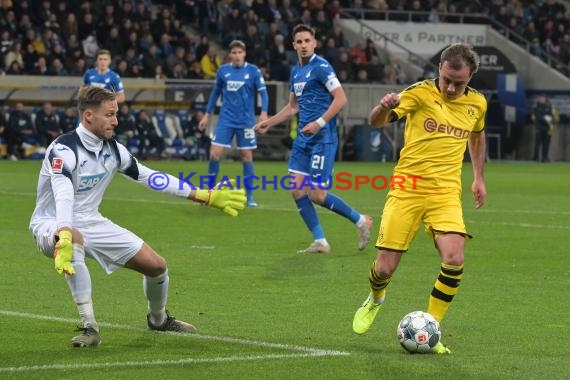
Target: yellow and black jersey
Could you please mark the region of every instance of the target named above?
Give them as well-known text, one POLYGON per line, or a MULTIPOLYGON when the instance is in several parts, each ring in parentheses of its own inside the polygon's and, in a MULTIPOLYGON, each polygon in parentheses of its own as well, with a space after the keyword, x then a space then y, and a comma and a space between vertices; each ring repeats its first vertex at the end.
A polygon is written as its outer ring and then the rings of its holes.
POLYGON ((443 192, 461 190, 461 174, 462 162, 470 134, 483 131, 487 104, 485 97, 479 92, 467 86, 464 95, 452 100, 446 100, 439 88, 437 79, 429 79, 417 83, 400 92, 400 105, 393 110, 393 117, 397 119, 406 118, 405 129, 405 142, 400 154, 400 157, 393 174, 421 176, 416 190, 423 192, 443 192))

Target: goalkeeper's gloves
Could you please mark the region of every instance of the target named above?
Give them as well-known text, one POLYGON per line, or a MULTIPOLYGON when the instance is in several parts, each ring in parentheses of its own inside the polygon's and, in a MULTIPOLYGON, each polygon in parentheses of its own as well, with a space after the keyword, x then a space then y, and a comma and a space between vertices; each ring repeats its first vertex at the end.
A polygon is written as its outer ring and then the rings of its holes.
POLYGON ((65 273, 71 275, 75 274, 75 271, 71 262, 73 255, 72 232, 67 230, 59 231, 59 239, 55 246, 54 254, 55 268, 58 274, 65 273))
POLYGON ((220 187, 220 184, 216 185, 213 189, 208 190, 196 189, 193 200, 219 209, 232 216, 238 216, 238 210, 241 210, 245 208, 246 198, 244 189, 236 189, 235 179, 230 181, 231 186, 226 186, 220 187))

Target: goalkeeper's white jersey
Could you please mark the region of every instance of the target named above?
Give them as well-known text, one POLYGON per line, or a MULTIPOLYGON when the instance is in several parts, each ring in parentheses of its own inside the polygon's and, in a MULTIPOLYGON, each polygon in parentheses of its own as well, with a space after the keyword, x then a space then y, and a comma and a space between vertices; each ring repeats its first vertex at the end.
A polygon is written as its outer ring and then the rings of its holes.
MULTIPOLYGON (((62 135, 52 142, 46 151, 46 155, 43 161, 38 180, 36 206, 30 221, 30 230, 47 221, 51 222, 56 221, 58 227, 72 227, 81 228, 105 219, 98 210, 104 194, 116 171, 133 180, 149 187, 148 179, 156 172, 137 162, 124 146, 115 140, 102 140, 93 134, 80 124, 76 130, 62 135)), ((168 175, 169 185, 161 190, 176 196, 187 197, 191 190, 187 187, 182 189, 177 178, 168 175)))

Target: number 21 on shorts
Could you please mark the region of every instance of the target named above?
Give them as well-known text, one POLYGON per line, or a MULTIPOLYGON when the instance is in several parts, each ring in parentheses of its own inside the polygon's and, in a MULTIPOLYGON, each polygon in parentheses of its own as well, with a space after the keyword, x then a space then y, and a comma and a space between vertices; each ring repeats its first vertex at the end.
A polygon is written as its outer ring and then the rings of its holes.
POLYGON ((325 156, 323 155, 313 155, 311 161, 311 168, 314 169, 321 170, 324 168, 325 160, 325 156))

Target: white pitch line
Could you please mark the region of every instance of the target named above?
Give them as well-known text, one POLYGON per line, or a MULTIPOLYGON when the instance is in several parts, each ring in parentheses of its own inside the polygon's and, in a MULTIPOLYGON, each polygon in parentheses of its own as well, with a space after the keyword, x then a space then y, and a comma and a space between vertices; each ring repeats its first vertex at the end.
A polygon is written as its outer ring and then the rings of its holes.
MULTIPOLYGON (((489 209, 483 209, 479 210, 464 210, 465 213, 509 213, 532 214, 559 215, 570 215, 570 211, 530 210, 489 209)), ((570 229, 570 225, 558 225, 554 224, 550 225, 523 223, 500 222, 492 221, 478 221, 470 220, 469 223, 474 224, 501 225, 522 228, 533 228, 556 229, 570 229)), ((125 202, 170 204, 177 205, 183 204, 181 203, 183 202, 174 200, 153 201, 145 199, 136 199, 107 197, 106 200, 125 202)), ((262 205, 255 210, 266 211, 298 212, 294 207, 280 207, 264 206, 262 205)), ((28 196, 35 196, 35 194, 29 193, 20 193, 0 191, 0 194, 6 194, 28 196)), ((200 204, 194 203, 190 203, 190 206, 195 206, 200 204)), ((330 210, 327 214, 333 214, 330 210)))
POLYGON ((514 227, 525 228, 553 229, 570 229, 570 226, 564 225, 548 225, 540 224, 522 223, 500 222, 491 222, 481 221, 465 220, 466 223, 473 224, 478 224, 499 225, 510 226, 514 227))
POLYGON ((93 363, 87 364, 59 364, 10 367, 0 367, 0 373, 8 373, 51 370, 69 370, 92 369, 112 368, 123 367, 140 367, 170 365, 186 365, 191 364, 214 363, 250 361, 275 360, 280 359, 306 358, 320 356, 328 356, 313 353, 300 354, 275 354, 263 355, 241 356, 236 356, 196 359, 190 358, 175 360, 132 361, 118 362, 93 363))
MULTIPOLYGON (((182 334, 171 332, 161 332, 159 333, 175 336, 213 341, 218 341, 226 343, 246 345, 275 349, 279 349, 302 352, 306 353, 312 356, 343 356, 350 355, 350 353, 341 351, 329 350, 317 348, 260 341, 220 336, 215 336, 199 334, 182 334)), ((66 323, 78 323, 77 319, 50 316, 19 312, 4 310, 0 310, 0 314, 5 316, 41 320, 45 320, 66 323)), ((98 322, 100 327, 115 329, 144 332, 149 330, 144 328, 127 325, 116 324, 105 322, 98 322)))
MULTIPOLYGON (((476 210, 464 209, 464 213, 507 213, 530 214, 561 215, 570 215, 570 211, 558 210, 539 210, 509 209, 497 209, 481 208, 483 209, 476 210)), ((105 197, 104 200, 123 202, 162 204, 171 204, 176 205, 183 204, 187 204, 195 206, 201 205, 193 202, 189 203, 183 199, 175 200, 160 200, 138 199, 118 197, 105 197)), ((291 207, 282 207, 266 206, 262 205, 255 210, 270 211, 280 211, 297 212, 296 208, 291 203, 291 207)), ((37 193, 24 192, 0 191, 0 194, 7 195, 14 195, 35 197, 37 193)))

